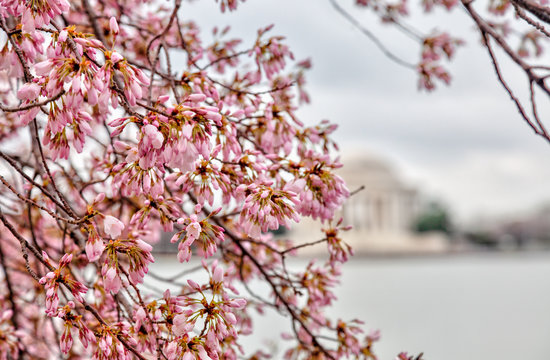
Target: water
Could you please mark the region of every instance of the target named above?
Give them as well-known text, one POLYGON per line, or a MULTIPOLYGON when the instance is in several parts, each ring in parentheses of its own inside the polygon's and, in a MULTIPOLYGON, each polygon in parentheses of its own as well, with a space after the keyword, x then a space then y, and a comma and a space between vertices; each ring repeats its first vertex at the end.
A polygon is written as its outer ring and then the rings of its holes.
MULTIPOLYGON (((341 285, 335 290, 339 300, 330 314, 345 319, 358 318, 365 321, 365 329, 381 329, 382 340, 374 346, 379 359, 393 359, 398 352, 406 350, 412 353, 424 352, 426 360, 515 360, 519 359, 548 360, 550 352, 550 262, 550 253, 485 253, 436 257, 380 258, 356 258, 344 266, 341 285)), ((269 313, 265 319, 257 318, 257 333, 241 342, 245 345, 258 349, 258 344, 273 343, 281 331, 288 331, 288 320, 269 313)), ((176 273, 177 262, 161 261, 152 268, 158 273, 176 273)), ((305 265, 307 260, 296 260, 291 266, 305 265)))

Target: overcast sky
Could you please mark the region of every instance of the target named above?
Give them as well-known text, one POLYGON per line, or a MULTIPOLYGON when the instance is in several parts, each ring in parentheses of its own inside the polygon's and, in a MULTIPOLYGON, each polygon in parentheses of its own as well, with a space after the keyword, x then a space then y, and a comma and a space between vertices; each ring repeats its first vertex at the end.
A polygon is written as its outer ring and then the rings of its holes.
MULTIPOLYGON (((514 106, 498 83, 486 52, 480 46, 472 23, 460 9, 451 14, 440 12, 429 18, 414 15, 412 21, 415 26, 429 31, 434 28, 450 30, 467 41, 451 65, 454 83, 449 87, 441 87, 433 93, 418 92, 415 73, 388 60, 371 42, 333 9, 328 0, 247 0, 235 13, 221 14, 215 1, 187 2, 181 11, 195 19, 203 31, 208 32, 211 25, 231 25, 233 36, 254 39, 257 28, 275 24, 272 34, 285 36, 297 59, 312 58, 313 66, 307 77, 312 102, 299 111, 300 118, 309 125, 326 118, 341 126, 335 136, 345 153, 367 151, 390 161, 403 178, 422 193, 445 202, 458 219, 469 221, 483 214, 504 215, 524 211, 550 201, 550 192, 547 184, 550 180, 550 145, 535 135, 520 118, 514 106)), ((338 0, 374 32, 396 53, 413 63, 418 60, 418 46, 398 32, 382 25, 367 13, 350 7, 352 0, 338 0)), ((526 82, 519 73, 511 72, 504 61, 508 80, 525 86, 526 82)))

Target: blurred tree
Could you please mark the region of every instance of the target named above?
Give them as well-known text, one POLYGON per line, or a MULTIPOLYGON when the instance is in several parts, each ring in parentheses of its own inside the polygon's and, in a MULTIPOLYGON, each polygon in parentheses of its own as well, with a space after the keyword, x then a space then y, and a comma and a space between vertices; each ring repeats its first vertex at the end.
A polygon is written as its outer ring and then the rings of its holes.
POLYGON ((435 231, 439 231, 448 234, 452 233, 452 226, 451 222, 450 217, 446 208, 442 205, 436 202, 430 202, 426 208, 422 210, 420 214, 414 223, 413 230, 420 233, 425 232, 435 231))

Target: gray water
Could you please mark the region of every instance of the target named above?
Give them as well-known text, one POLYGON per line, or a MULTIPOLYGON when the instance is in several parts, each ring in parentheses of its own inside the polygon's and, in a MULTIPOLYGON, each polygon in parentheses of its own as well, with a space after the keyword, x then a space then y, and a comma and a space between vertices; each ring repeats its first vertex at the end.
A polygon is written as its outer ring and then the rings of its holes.
MULTIPOLYGON (((485 253, 476 254, 430 257, 380 258, 355 258, 344 266, 341 285, 336 289, 338 300, 331 312, 334 318, 350 319, 357 318, 365 321, 364 330, 380 329, 382 336, 374 349, 380 360, 392 360, 399 351, 424 352, 426 360, 545 360, 550 359, 550 253, 485 253)), ((288 319, 270 313, 264 318, 258 317, 256 321, 256 333, 240 342, 249 349, 261 348, 263 344, 274 344, 278 342, 280 332, 289 330, 288 319)), ((151 269, 157 273, 173 274, 181 270, 181 264, 167 260, 158 261, 151 269)), ((308 260, 296 260, 291 267, 304 266, 308 260)))

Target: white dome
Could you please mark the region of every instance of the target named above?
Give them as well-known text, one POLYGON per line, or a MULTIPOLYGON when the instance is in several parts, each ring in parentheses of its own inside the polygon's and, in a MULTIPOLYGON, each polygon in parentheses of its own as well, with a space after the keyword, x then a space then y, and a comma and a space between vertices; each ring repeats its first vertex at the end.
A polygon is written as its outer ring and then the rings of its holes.
POLYGON ((342 162, 344 166, 339 170, 339 175, 343 177, 351 190, 364 184, 367 189, 372 188, 378 189, 383 188, 401 189, 406 190, 404 186, 398 177, 397 174, 390 164, 380 157, 367 153, 361 154, 357 153, 343 158, 342 162))

